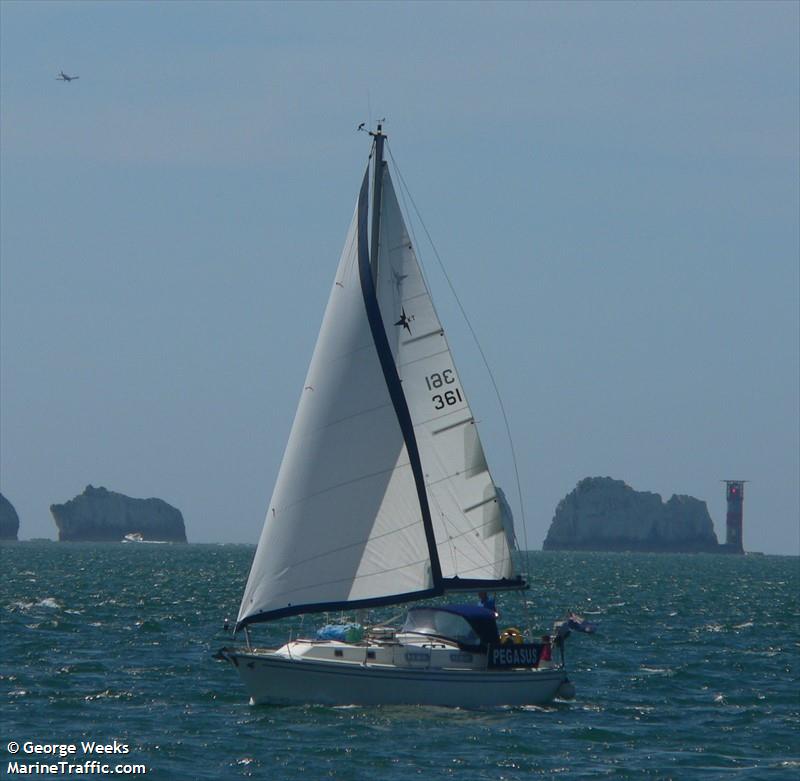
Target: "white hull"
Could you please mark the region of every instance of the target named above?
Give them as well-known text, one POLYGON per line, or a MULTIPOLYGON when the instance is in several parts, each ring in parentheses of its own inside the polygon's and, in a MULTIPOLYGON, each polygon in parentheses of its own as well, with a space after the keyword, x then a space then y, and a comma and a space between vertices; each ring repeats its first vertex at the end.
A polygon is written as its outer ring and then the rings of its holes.
POLYGON ((424 705, 475 708, 496 706, 543 705, 553 700, 567 677, 564 668, 493 670, 475 670, 402 668, 389 665, 373 665, 354 662, 319 661, 300 658, 288 658, 273 651, 226 651, 226 656, 236 667, 253 704, 400 705, 424 705))
POLYGON ((148 540, 144 539, 141 533, 135 532, 136 533, 125 534, 122 540, 123 543, 157 544, 167 544, 169 541, 153 540, 148 540))

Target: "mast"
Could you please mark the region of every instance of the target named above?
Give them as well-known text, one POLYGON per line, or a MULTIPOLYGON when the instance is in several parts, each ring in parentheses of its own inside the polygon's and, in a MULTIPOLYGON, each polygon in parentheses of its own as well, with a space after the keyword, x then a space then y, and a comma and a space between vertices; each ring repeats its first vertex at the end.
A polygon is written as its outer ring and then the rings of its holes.
POLYGON ((378 266, 378 256, 382 189, 384 160, 383 159, 383 147, 386 136, 382 131, 382 123, 378 122, 376 132, 370 131, 370 135, 375 139, 373 185, 370 262, 374 284, 377 284, 378 266))

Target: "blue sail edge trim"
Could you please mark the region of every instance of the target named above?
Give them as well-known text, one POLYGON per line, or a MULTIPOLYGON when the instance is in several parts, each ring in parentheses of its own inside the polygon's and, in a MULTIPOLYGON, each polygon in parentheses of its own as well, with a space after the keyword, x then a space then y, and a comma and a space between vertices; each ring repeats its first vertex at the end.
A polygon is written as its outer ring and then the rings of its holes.
POLYGON ((513 578, 489 579, 467 578, 461 578, 457 576, 442 579, 445 593, 469 591, 491 591, 495 592, 499 591, 526 590, 530 588, 527 582, 520 576, 513 578))
POLYGON ((315 603, 299 605, 292 605, 249 616, 236 623, 234 633, 251 624, 270 621, 302 614, 317 613, 375 607, 387 606, 403 602, 417 601, 442 595, 442 590, 438 588, 433 588, 427 590, 410 592, 403 594, 394 594, 389 596, 323 603, 315 603))
POLYGON ((301 614, 386 606, 403 602, 416 601, 439 596, 445 593, 463 591, 489 591, 526 590, 530 586, 521 578, 490 580, 453 577, 442 579, 442 587, 387 596, 355 600, 293 605, 249 616, 236 624, 235 632, 250 624, 269 621, 301 614))
POLYGON ((323 603, 312 603, 300 605, 290 605, 286 607, 249 616, 236 624, 235 633, 249 624, 270 621, 302 614, 328 612, 332 611, 387 606, 403 602, 417 601, 440 596, 444 593, 467 591, 491 591, 526 590, 531 587, 521 577, 510 579, 490 580, 453 577, 441 579, 443 588, 435 588, 381 597, 323 603))

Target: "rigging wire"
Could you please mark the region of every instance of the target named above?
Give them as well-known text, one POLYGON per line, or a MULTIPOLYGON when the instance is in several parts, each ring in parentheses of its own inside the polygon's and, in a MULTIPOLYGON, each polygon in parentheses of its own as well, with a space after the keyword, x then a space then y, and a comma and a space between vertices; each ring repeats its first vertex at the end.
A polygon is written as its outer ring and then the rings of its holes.
MULTIPOLYGON (((500 408, 510 448, 515 476, 523 533, 524 550, 523 555, 526 571, 526 575, 530 576, 529 555, 529 548, 527 534, 527 527, 516 453, 507 414, 493 373, 486 356, 437 249, 398 165, 387 138, 386 145, 390 157, 402 185, 401 195, 404 201, 403 190, 407 193, 409 200, 430 244, 435 257, 481 357, 485 368, 488 374, 500 408)), ((523 599, 527 623, 530 630, 530 619, 527 599, 523 599)), ((413 236, 413 226, 409 226, 413 236)), ((415 246, 417 246, 416 237, 414 237, 415 246)))

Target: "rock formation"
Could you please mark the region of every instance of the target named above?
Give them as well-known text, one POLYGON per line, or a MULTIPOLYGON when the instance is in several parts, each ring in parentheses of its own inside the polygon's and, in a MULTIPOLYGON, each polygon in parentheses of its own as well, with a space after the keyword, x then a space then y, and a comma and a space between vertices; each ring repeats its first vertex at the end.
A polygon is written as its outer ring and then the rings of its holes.
POLYGON ((15 509, 9 500, 0 493, 0 540, 8 541, 9 540, 15 541, 18 539, 19 523, 19 518, 15 509))
POLYGON ((639 551, 648 552, 721 552, 705 502, 689 496, 674 495, 664 504, 659 494, 636 491, 622 481, 606 477, 593 477, 584 479, 559 503, 543 546, 547 550, 639 551))
POLYGON ((63 504, 53 504, 50 508, 59 532, 59 541, 121 541, 126 534, 141 534, 143 540, 187 542, 183 517, 180 511, 158 498, 136 499, 99 487, 89 485, 82 494, 63 504))

